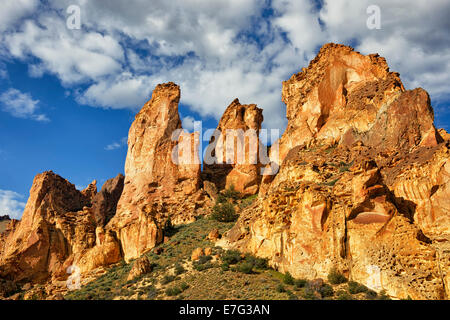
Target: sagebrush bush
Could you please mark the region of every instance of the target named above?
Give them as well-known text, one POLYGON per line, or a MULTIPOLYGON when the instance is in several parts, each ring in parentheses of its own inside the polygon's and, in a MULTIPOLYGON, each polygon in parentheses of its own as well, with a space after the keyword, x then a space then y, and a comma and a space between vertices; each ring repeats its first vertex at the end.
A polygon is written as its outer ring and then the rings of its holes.
POLYGON ((164 275, 163 279, 161 280, 161 284, 166 284, 171 282, 175 280, 175 276, 169 275, 164 275))
POLYGON ((320 287, 319 292, 322 298, 329 297, 333 296, 334 295, 334 291, 332 287, 328 284, 325 284, 320 287))
POLYGON ((284 283, 289 285, 293 285, 295 280, 289 272, 286 272, 283 277, 283 281, 284 283))
POLYGON ((253 265, 251 263, 247 262, 242 262, 238 267, 238 271, 247 274, 251 274, 253 271, 253 265))
POLYGON ((352 294, 364 293, 369 291, 369 289, 365 286, 357 282, 351 281, 349 282, 348 283, 348 291, 352 294))
POLYGON ((222 222, 233 222, 237 220, 238 216, 235 212, 235 209, 233 204, 226 202, 224 203, 217 203, 213 206, 212 211, 211 218, 217 221, 222 222))
POLYGON ((286 290, 282 284, 278 284, 277 288, 276 286, 276 291, 280 293, 285 292, 286 290))
POLYGON ((353 296, 346 291, 342 290, 339 290, 336 294, 338 300, 353 300, 353 296))
POLYGON ((332 268, 329 273, 328 276, 328 281, 332 284, 339 284, 347 282, 347 278, 341 273, 334 268, 332 268))
POLYGON ((308 282, 307 280, 303 279, 297 279, 294 281, 294 285, 298 288, 303 288, 307 286, 308 282))
POLYGON ((237 191, 235 189, 234 185, 231 185, 228 189, 224 190, 223 193, 224 197, 235 200, 239 199, 241 196, 241 194, 237 191))
POLYGON ((249 263, 255 268, 261 270, 265 270, 269 268, 267 259, 263 258, 259 258, 251 255, 252 254, 246 254, 244 260, 249 263))
POLYGON ((183 291, 180 288, 176 287, 170 287, 172 288, 167 288, 165 291, 166 295, 169 296, 175 296, 181 293, 183 291))
POLYGON ((186 283, 184 282, 182 283, 181 283, 180 287, 182 291, 184 291, 188 289, 189 287, 190 286, 186 283))
POLYGON ((182 273, 186 272, 185 268, 181 265, 177 263, 175 266, 175 274, 178 275, 182 274, 182 273))
POLYGON ((304 299, 309 300, 316 300, 317 298, 317 297, 314 290, 308 287, 305 287, 303 290, 301 295, 304 299))
POLYGON ((224 271, 228 271, 230 268, 229 264, 225 262, 223 262, 221 266, 221 269, 224 271))
POLYGON ((204 264, 212 260, 212 256, 210 255, 206 255, 208 256, 200 256, 197 263, 200 264, 204 264))
POLYGON ((241 254, 239 251, 233 250, 227 250, 222 256, 222 261, 225 263, 230 264, 228 265, 236 264, 242 260, 241 254))

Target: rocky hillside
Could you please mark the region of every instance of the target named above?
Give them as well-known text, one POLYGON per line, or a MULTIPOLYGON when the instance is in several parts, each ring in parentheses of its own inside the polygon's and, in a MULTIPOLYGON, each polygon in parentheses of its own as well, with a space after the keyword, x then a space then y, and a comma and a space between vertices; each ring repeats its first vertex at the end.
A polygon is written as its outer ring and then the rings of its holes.
MULTIPOLYGON (((37 287, 45 286, 45 294, 36 297, 54 299, 67 291, 66 283, 68 267, 77 266, 86 286, 66 298, 138 298, 140 290, 151 290, 147 298, 164 298, 177 296, 184 291, 184 298, 203 298, 201 288, 208 288, 209 281, 230 281, 221 294, 205 297, 224 298, 292 298, 294 288, 267 295, 260 291, 240 296, 225 289, 234 286, 261 288, 260 281, 274 290, 273 275, 283 273, 288 286, 297 282, 301 297, 332 297, 341 287, 328 288, 324 281, 333 273, 351 281, 349 291, 369 292, 372 298, 381 292, 395 298, 446 299, 450 293, 450 174, 448 133, 433 126, 433 112, 428 94, 422 89, 405 90, 398 74, 390 71, 385 59, 375 54, 365 56, 344 45, 325 44, 309 66, 283 83, 282 98, 287 107, 287 128, 280 140, 270 148, 270 159, 281 168, 276 176, 260 176, 261 163, 217 164, 204 163, 203 173, 198 152, 199 134, 183 132, 178 110, 181 89, 174 83, 159 84, 154 90, 151 98, 136 116, 129 132, 125 174, 108 180, 99 192, 95 181, 83 191, 51 171, 36 175, 21 221, 10 220, 0 233, 0 296, 33 297, 37 287), (237 222, 203 226, 204 217, 223 206, 239 215, 237 222), (173 276, 177 260, 184 261, 189 290, 181 281, 172 288, 161 287, 164 276, 173 276), (225 235, 220 239, 211 235, 204 243, 205 230, 198 226, 217 228, 225 235), (229 267, 246 275, 235 279, 229 274, 226 264, 234 259, 235 266, 229 267), (95 285, 99 281, 110 290, 100 291, 95 285), (195 230, 188 236, 179 230, 195 230), (122 289, 112 294, 112 289, 118 286, 122 289)), ((264 148, 257 139, 263 118, 262 110, 253 104, 242 106, 237 98, 230 104, 219 122, 217 129, 253 130, 258 148, 264 148)), ((228 138, 221 134, 210 141, 216 143, 213 156, 223 156, 228 138)))
POLYGON ((242 250, 268 259, 278 270, 291 272, 294 276, 307 278, 324 277, 332 267, 336 267, 349 277, 372 288, 384 288, 393 297, 420 299, 441 299, 448 296, 450 280, 450 215, 449 146, 433 126, 433 112, 428 95, 423 89, 405 90, 398 75, 390 72, 384 59, 374 55, 364 56, 345 46, 329 44, 324 46, 309 67, 283 83, 283 100, 287 105, 288 128, 279 142, 281 169, 277 176, 260 190, 260 197, 256 205, 242 213, 238 221, 221 245, 242 250))

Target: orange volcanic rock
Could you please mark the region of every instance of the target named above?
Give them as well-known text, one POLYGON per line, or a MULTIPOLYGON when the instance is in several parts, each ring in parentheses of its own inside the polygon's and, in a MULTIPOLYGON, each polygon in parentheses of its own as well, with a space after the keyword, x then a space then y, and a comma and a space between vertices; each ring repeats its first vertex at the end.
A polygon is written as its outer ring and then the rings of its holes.
POLYGON ((70 250, 60 226, 64 216, 69 212, 77 212, 89 203, 89 199, 67 181, 50 171, 36 176, 30 191, 30 196, 26 205, 21 221, 17 223, 15 229, 10 233, 5 241, 5 249, 0 254, 0 273, 3 277, 16 279, 40 280, 46 279, 50 274, 61 271, 62 263, 70 256, 70 250))
POLYGON ((90 184, 83 190, 81 192, 83 195, 84 196, 91 201, 95 196, 97 193, 97 181, 95 180, 90 184))
POLYGON ((247 105, 240 104, 239 100, 235 99, 226 109, 218 125, 217 129, 220 133, 215 141, 213 137, 210 143, 216 143, 212 155, 216 157, 219 163, 209 163, 205 164, 204 176, 215 183, 220 190, 227 189, 233 185, 235 189, 244 195, 248 195, 257 194, 261 178, 260 169, 261 165, 258 163, 259 141, 259 133, 263 119, 262 112, 255 104, 247 105), (241 132, 242 136, 238 137, 241 132))
POLYGON ((445 141, 449 141, 450 139, 450 134, 448 133, 447 132, 445 129, 441 128, 442 129, 438 129, 439 134, 445 141))
POLYGON ((133 266, 130 271, 128 275, 127 280, 132 280, 135 278, 148 273, 152 271, 153 267, 149 260, 148 260, 147 256, 144 255, 134 261, 133 266))
MULTIPOLYGON (((178 112, 180 89, 175 83, 160 84, 154 89, 152 97, 136 116, 129 132, 125 173, 107 181, 98 193, 95 181, 82 191, 51 171, 36 175, 21 221, 0 219, 0 296, 15 292, 16 282, 36 282, 66 279, 68 266, 77 266, 83 274, 98 267, 136 258, 128 279, 150 271, 152 266, 143 254, 153 249, 157 255, 166 250, 156 245, 168 239, 166 232, 174 224, 187 223, 206 213, 221 190, 232 186, 244 195, 260 194, 252 204, 239 209, 240 216, 234 227, 222 236, 216 228, 206 238, 221 247, 238 249, 268 259, 270 265, 297 278, 317 279, 326 278, 331 269, 336 268, 349 278, 377 291, 386 290, 393 298, 444 299, 450 296, 450 144, 446 130, 435 130, 429 96, 423 89, 405 90, 397 73, 390 72, 385 59, 375 54, 365 56, 346 46, 327 43, 309 66, 283 83, 282 97, 287 106, 288 127, 280 140, 270 148, 272 160, 281 165, 278 174, 261 179, 258 149, 263 147, 258 140, 263 111, 254 105, 241 105, 237 99, 227 108, 217 128, 222 133, 212 138, 211 155, 226 162, 221 164, 205 162, 201 180, 199 154, 199 134, 183 132, 178 112), (247 132, 240 155, 236 137, 226 137, 227 129, 247 132), (236 153, 230 156, 230 148, 236 153)), ((191 254, 191 261, 210 254, 212 249, 197 248, 191 254)))
POLYGON ((67 277, 66 270, 70 265, 77 265, 82 272, 99 266, 116 262, 121 259, 119 243, 112 234, 102 245, 96 246, 96 224, 95 217, 89 208, 92 195, 96 193, 92 187, 89 188, 90 192, 79 192, 74 185, 50 171, 36 176, 30 191, 30 195, 21 220, 10 225, 5 238, 3 248, 0 252, 0 273, 2 277, 18 281, 24 280, 37 282, 44 281, 52 277, 67 277))
POLYGON ((92 211, 95 217, 97 225, 101 226, 105 226, 109 221, 115 214, 117 205, 123 190, 124 184, 124 177, 121 173, 118 176, 105 182, 100 192, 95 195, 92 200, 92 211))
MULTIPOLYGON (((340 142, 350 145, 357 140, 361 140, 370 145, 378 145, 384 148, 396 148, 403 147, 407 149, 419 145, 430 146, 435 145, 442 140, 433 125, 433 113, 427 93, 421 89, 406 91, 397 73, 390 72, 385 59, 375 54, 366 56, 354 51, 351 47, 335 44, 326 44, 320 50, 316 58, 312 60, 309 66, 283 83, 282 98, 287 106, 288 126, 279 143, 279 162, 280 164, 291 148, 303 144, 332 144, 340 142)), ((271 158, 277 160, 274 153, 271 158)))
POLYGON ((11 220, 9 216, 7 215, 3 216, 0 216, 0 234, 2 234, 6 229, 11 220))
POLYGON ((169 218, 173 224, 193 221, 197 207, 195 199, 201 198, 200 183, 200 162, 198 158, 198 148, 199 138, 198 134, 189 134, 181 133, 181 123, 178 112, 178 104, 180 97, 180 87, 173 83, 157 85, 153 92, 151 100, 147 102, 137 115, 129 131, 128 142, 128 150, 125 167, 125 185, 117 207, 117 213, 107 226, 118 233, 126 260, 139 257, 143 253, 152 248, 163 240, 163 228, 169 218))
POLYGON ((271 265, 283 272, 289 271, 295 277, 312 279, 326 276, 333 267, 341 270, 352 280, 360 282, 377 291, 384 289, 392 296, 400 298, 427 299, 443 299, 450 294, 449 289, 450 200, 449 177, 449 148, 433 125, 433 112, 428 94, 422 88, 406 92, 397 74, 390 72, 385 60, 377 55, 363 56, 347 46, 328 44, 323 47, 308 68, 283 83, 283 100, 287 105, 288 127, 279 142, 279 153, 282 163, 278 175, 265 180, 261 186, 260 196, 255 205, 243 211, 237 223, 217 245, 249 252, 269 259, 271 265))

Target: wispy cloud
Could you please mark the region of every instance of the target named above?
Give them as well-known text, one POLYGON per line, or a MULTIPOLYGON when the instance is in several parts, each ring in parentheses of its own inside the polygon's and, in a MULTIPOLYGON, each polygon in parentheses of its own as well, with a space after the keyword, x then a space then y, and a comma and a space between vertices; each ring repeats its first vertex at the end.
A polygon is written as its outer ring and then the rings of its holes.
POLYGON ((50 120, 45 114, 41 114, 37 113, 39 106, 39 100, 34 100, 29 93, 23 93, 17 89, 11 88, 4 92, 0 96, 1 110, 9 113, 13 116, 18 118, 31 119, 37 121, 46 122, 50 120))
POLYGON ((120 141, 113 142, 105 147, 104 149, 108 151, 110 151, 118 149, 126 145, 127 143, 127 137, 123 137, 120 141))
POLYGON ((16 192, 8 190, 0 190, 0 215, 8 215, 12 218, 16 219, 20 219, 23 213, 26 203, 22 201, 24 200, 24 196, 16 192))

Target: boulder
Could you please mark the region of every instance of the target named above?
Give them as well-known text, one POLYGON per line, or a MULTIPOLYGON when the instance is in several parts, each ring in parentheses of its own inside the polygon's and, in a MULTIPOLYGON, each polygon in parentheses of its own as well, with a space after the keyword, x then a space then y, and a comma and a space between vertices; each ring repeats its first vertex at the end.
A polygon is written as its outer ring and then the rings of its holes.
POLYGON ((153 268, 150 262, 146 256, 143 256, 135 260, 127 278, 128 281, 143 275, 151 272, 153 268))
POLYGON ((191 255, 191 259, 192 261, 196 261, 199 260, 200 257, 205 255, 204 250, 201 248, 197 248, 195 249, 194 249, 191 255))

